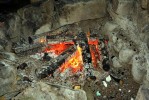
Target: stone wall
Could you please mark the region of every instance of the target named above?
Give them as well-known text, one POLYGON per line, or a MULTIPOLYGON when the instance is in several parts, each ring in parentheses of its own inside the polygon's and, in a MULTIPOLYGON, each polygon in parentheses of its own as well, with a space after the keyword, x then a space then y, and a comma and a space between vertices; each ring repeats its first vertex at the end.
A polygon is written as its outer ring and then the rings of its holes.
POLYGON ((93 0, 91 1, 85 2, 81 2, 73 4, 68 4, 64 6, 62 11, 61 12, 60 18, 59 21, 60 25, 63 26, 61 25, 71 24, 75 22, 78 22, 83 20, 94 19, 103 17, 107 14, 106 10, 107 4, 106 0, 93 0))

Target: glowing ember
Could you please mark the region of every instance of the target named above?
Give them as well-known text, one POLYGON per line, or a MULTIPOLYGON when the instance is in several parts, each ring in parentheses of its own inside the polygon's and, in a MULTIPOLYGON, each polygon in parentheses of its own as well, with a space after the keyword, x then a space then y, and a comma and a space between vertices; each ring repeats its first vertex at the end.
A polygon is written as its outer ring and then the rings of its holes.
POLYGON ((72 42, 59 42, 61 43, 50 44, 49 43, 47 48, 45 48, 44 52, 48 52, 46 53, 51 52, 52 52, 56 54, 57 55, 59 55, 67 49, 72 45, 75 43, 72 42))
MULTIPOLYGON (((82 70, 83 66, 82 53, 81 49, 78 45, 77 47, 77 51, 70 57, 64 62, 66 63, 63 63, 59 69, 60 69, 60 72, 64 72, 67 68, 70 68, 72 71, 74 73, 80 70, 82 70)), ((47 52, 47 53, 51 52, 57 54, 55 55, 59 55, 66 50, 71 46, 74 45, 74 42, 70 41, 72 42, 64 42, 49 44, 48 45, 43 52, 47 52)), ((100 60, 100 53, 98 45, 98 41, 99 40, 95 39, 94 40, 88 39, 88 44, 90 45, 90 49, 92 60, 92 62, 95 68, 97 68, 98 64, 97 65, 97 60, 100 60)))
POLYGON ((100 51, 98 45, 98 40, 93 41, 89 40, 90 48, 90 50, 92 58, 92 62, 95 68, 97 68, 98 64, 97 65, 97 60, 100 60, 100 51))
POLYGON ((46 39, 45 38, 41 38, 40 41, 40 43, 42 43, 46 42, 46 39))
POLYGON ((60 71, 63 72, 68 68, 70 68, 74 74, 75 73, 78 71, 81 71, 83 67, 82 53, 81 49, 78 45, 77 47, 77 51, 67 60, 66 60, 65 64, 64 62, 60 68, 60 71))

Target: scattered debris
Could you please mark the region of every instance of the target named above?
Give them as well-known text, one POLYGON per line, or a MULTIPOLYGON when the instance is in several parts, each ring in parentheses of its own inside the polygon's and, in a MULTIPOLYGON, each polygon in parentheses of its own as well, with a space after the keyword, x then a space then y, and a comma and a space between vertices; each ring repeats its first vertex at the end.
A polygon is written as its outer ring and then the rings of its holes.
POLYGON ((96 93, 96 96, 101 96, 101 94, 98 90, 96 93))
POLYGON ((112 81, 111 80, 110 74, 107 78, 106 76, 106 81, 108 82, 112 81))
POLYGON ((104 86, 107 87, 108 86, 106 82, 104 81, 102 81, 104 86))
POLYGON ((81 86, 80 85, 76 85, 72 88, 75 90, 77 90, 81 89, 81 86))

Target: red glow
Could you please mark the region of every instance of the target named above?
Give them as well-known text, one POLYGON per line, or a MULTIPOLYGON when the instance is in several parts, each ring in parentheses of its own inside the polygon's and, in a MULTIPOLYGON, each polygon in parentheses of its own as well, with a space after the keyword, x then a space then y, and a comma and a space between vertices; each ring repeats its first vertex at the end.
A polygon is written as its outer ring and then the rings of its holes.
POLYGON ((64 72, 67 68, 71 68, 71 71, 74 73, 78 72, 76 71, 81 71, 83 67, 82 55, 81 51, 82 52, 80 47, 78 45, 77 50, 69 59, 65 61, 65 64, 64 62, 60 68, 60 72, 64 72))
MULTIPOLYGON (((64 72, 67 68, 70 68, 72 71, 74 73, 80 70, 82 70, 83 66, 82 53, 80 52, 82 52, 80 47, 77 47, 77 51, 70 57, 67 59, 65 63, 63 63, 59 69, 60 69, 60 72, 64 72)), ((72 42, 62 42, 58 43, 48 44, 48 47, 45 48, 44 52, 52 52, 56 54, 57 55, 59 55, 66 50, 71 46, 74 45, 74 42, 70 41, 72 42)), ((98 40, 96 39, 92 40, 89 40, 90 50, 91 52, 92 62, 95 68, 97 68, 98 64, 97 63, 98 60, 100 60, 100 53, 98 45, 98 40)))
POLYGON ((59 55, 67 49, 72 45, 75 43, 72 42, 62 42, 58 43, 48 44, 48 46, 49 47, 45 48, 44 52, 52 52, 56 54, 57 55, 59 55))

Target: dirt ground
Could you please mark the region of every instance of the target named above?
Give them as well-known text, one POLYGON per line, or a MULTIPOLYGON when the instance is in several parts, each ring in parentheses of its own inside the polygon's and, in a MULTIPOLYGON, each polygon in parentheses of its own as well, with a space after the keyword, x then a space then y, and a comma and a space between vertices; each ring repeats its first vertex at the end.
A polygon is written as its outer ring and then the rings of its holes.
POLYGON ((93 84, 89 81, 87 81, 84 87, 84 89, 86 92, 88 100, 135 100, 135 98, 137 94, 137 92, 139 88, 139 84, 134 81, 131 74, 131 67, 126 67, 128 68, 115 69, 111 69, 114 70, 119 73, 115 73, 114 75, 115 77, 118 76, 122 81, 118 83, 119 82, 117 82, 113 79, 109 82, 105 82, 107 83, 107 87, 104 86, 102 82, 103 81, 105 81, 105 79, 102 80, 93 84), (101 95, 102 96, 96 96, 96 92, 99 91, 101 95), (123 75, 120 75, 121 74, 123 75))

